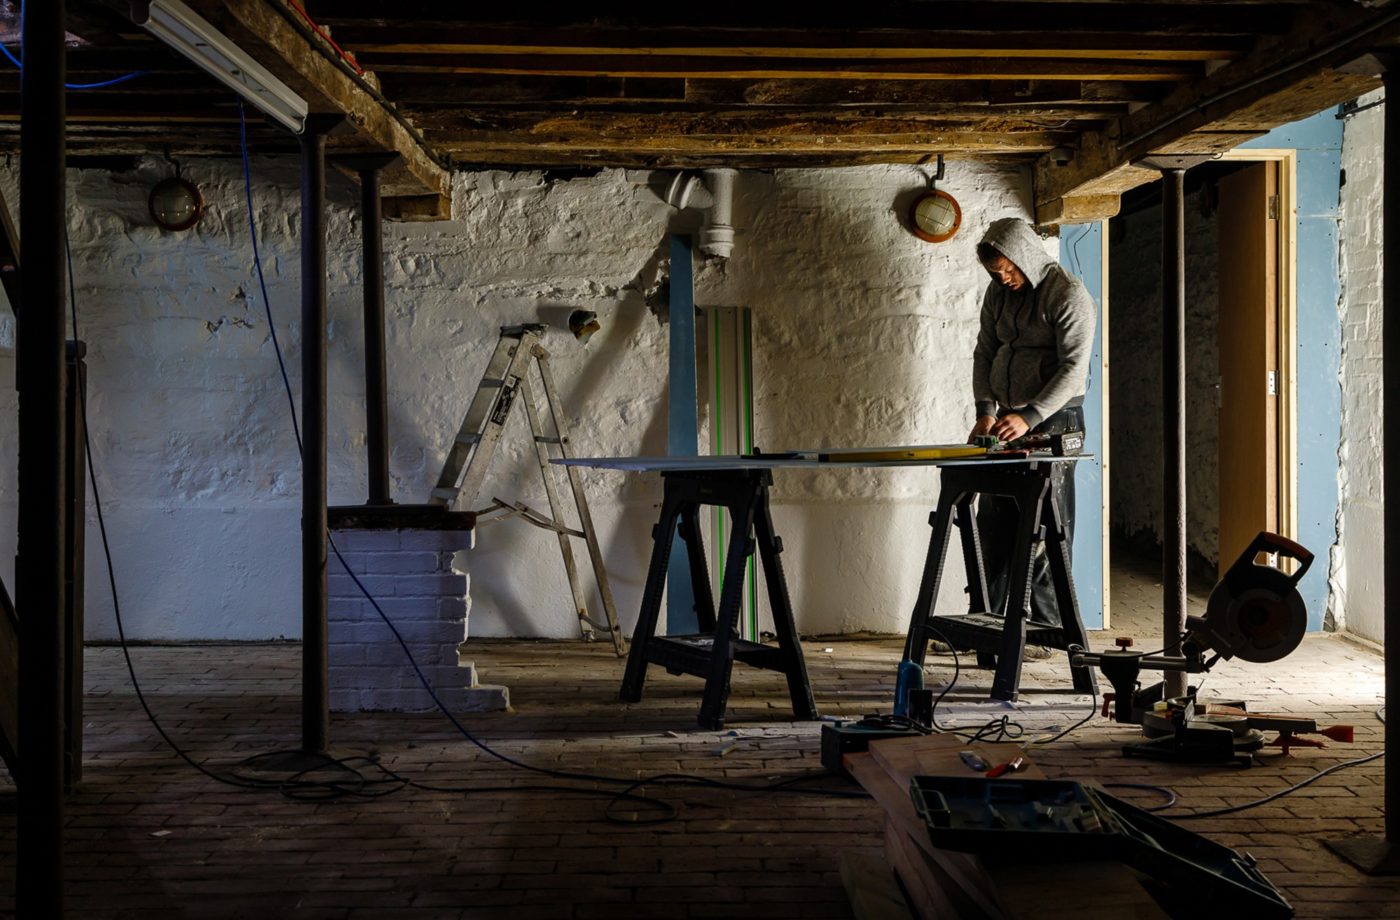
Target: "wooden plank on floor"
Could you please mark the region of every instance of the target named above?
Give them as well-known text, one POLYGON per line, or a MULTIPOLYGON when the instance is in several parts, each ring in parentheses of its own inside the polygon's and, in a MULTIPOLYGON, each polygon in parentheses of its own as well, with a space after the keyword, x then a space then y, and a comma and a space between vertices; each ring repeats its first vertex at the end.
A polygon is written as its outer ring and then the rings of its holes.
MULTIPOLYGON (((981 859, 980 865, 1007 917, 1047 920, 1054 918, 1164 918, 1168 916, 1142 886, 1135 871, 1115 862, 1044 865, 996 865, 981 859)), ((1026 760, 1017 777, 1028 779, 1047 778, 1017 744, 971 744, 953 734, 873 741, 866 757, 886 774, 889 786, 870 780, 884 790, 892 786, 903 791, 904 802, 897 808, 902 814, 906 804, 918 830, 911 828, 907 819, 900 826, 921 849, 929 845, 927 831, 914 809, 908 791, 912 777, 918 775, 970 776, 970 770, 958 755, 961 750, 973 750, 991 765, 1020 756, 1026 760)), ((872 772, 857 764, 863 774, 851 773, 889 811, 886 798, 865 784, 872 772)), ((956 855, 934 849, 926 850, 938 866, 949 864, 936 854, 956 855)))
POLYGON ((913 915, 888 861, 865 853, 846 851, 841 856, 841 876, 855 920, 913 920, 913 915))
POLYGON ((970 916, 953 903, 945 890, 938 882, 933 859, 917 845, 893 819, 887 819, 885 827, 885 847, 886 857, 908 895, 913 915, 920 920, 941 920, 948 917, 964 918, 970 916))
MULTIPOLYGON (((915 845, 930 857, 926 872, 933 877, 941 899, 950 902, 956 911, 949 916, 966 917, 997 917, 1002 915, 990 882, 975 856, 943 850, 934 847, 908 793, 908 785, 898 783, 868 754, 850 754, 843 759, 847 770, 877 801, 885 810, 889 820, 915 845)), ((901 874, 908 886, 910 880, 901 874)))

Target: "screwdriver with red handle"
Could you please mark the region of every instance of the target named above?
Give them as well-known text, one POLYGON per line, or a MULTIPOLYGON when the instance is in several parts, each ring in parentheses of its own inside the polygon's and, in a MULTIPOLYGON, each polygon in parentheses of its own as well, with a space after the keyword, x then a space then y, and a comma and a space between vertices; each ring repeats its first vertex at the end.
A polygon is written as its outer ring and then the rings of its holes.
POLYGON ((1009 773, 1013 773, 1021 769, 1024 763, 1024 757, 1018 756, 1009 761, 995 766, 988 770, 984 775, 988 778, 997 778, 1009 773))

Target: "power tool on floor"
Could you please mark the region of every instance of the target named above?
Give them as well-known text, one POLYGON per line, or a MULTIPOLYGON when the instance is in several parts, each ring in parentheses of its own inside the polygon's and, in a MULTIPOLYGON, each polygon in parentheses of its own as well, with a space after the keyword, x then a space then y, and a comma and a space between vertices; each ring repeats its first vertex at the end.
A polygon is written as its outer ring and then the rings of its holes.
MULTIPOLYGON (((1266 663, 1280 660, 1298 647, 1307 628, 1306 606, 1296 587, 1314 560, 1312 552, 1277 534, 1262 531, 1213 588, 1203 617, 1187 616, 1185 637, 1157 653, 1135 652, 1131 638, 1116 639, 1116 648, 1099 653, 1077 652, 1072 655, 1073 663, 1098 667, 1115 689, 1104 697, 1103 716, 1108 716, 1110 703, 1117 722, 1141 725, 1149 740, 1124 746, 1124 756, 1190 763, 1252 763, 1252 755, 1266 745, 1262 730, 1276 729, 1291 739, 1283 746, 1304 743, 1292 735, 1320 730, 1309 720, 1287 724, 1279 718, 1250 715, 1240 701, 1228 706, 1201 706, 1192 687, 1184 697, 1164 699, 1162 682, 1144 688, 1138 683, 1141 670, 1177 671, 1192 674, 1205 673, 1220 660, 1238 657, 1247 662, 1266 663), (1296 563, 1291 574, 1283 569, 1287 558, 1296 563), (1163 654, 1179 647, 1180 657, 1163 654)), ((1345 726, 1321 731, 1338 740, 1349 740, 1345 726)))

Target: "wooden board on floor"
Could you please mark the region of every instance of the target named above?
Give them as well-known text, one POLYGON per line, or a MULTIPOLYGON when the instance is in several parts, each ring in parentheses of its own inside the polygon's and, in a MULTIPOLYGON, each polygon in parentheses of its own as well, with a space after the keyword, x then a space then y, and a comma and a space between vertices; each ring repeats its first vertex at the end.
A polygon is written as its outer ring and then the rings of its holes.
MULTIPOLYGON (((969 855, 932 848, 926 829, 908 794, 911 778, 917 775, 973 775, 958 753, 972 749, 991 765, 1022 755, 1026 761, 1018 776, 1029 779, 1046 778, 1017 744, 971 744, 951 734, 873 742, 869 753, 845 758, 853 776, 883 805, 899 835, 892 845, 889 825, 886 832, 887 855, 914 898, 913 887, 939 887, 954 900, 962 897, 981 913, 968 914, 964 904, 954 916, 1000 916, 1046 920, 1062 918, 1167 918, 1166 914, 1141 885, 1134 870, 1115 862, 1044 865, 996 865, 969 855), (926 863, 908 857, 906 842, 928 858, 926 863), (922 877, 911 885, 913 874, 922 877)), ((926 916, 921 903, 911 905, 919 916, 926 916)))
POLYGON ((914 916, 909 907, 899 883, 887 861, 876 856, 849 851, 841 853, 841 877, 855 920, 913 920, 914 916))
POLYGON ((920 920, 939 920, 950 917, 966 918, 970 917, 981 918, 995 916, 979 912, 971 913, 953 903, 945 889, 938 884, 935 862, 929 854, 918 847, 904 830, 891 819, 887 819, 885 827, 885 851, 887 860, 907 892, 912 914, 920 920))
MULTIPOLYGON (((947 902, 953 911, 946 916, 969 917, 995 917, 1001 915, 990 881, 976 857, 968 854, 942 850, 933 846, 909 796, 907 784, 900 785, 868 754, 850 754, 844 758, 847 770, 877 801, 885 810, 889 824, 886 831, 887 855, 914 898, 920 900, 916 890, 923 888, 922 878, 928 876, 939 893, 938 902, 947 902), (929 858, 927 863, 898 859, 889 849, 890 825, 929 858), (921 870, 919 878, 911 878, 910 870, 916 867, 921 870)), ((910 905, 919 913, 920 904, 910 905)))

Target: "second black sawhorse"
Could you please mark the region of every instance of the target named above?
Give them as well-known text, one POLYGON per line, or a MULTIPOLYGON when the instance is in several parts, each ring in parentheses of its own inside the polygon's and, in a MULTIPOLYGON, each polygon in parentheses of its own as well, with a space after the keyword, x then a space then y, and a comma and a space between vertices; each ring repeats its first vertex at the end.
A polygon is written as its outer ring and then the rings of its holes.
MULTIPOLYGON (((942 467, 938 508, 929 516, 933 532, 906 643, 905 658, 922 665, 930 639, 939 639, 959 649, 974 649, 980 667, 996 669, 990 697, 1008 701, 1017 699, 1024 651, 1026 643, 1065 650, 1073 646, 1088 648, 1070 571, 1068 537, 1052 486, 1053 475, 1074 475, 1073 460, 1035 460, 1011 463, 973 462, 942 467), (1005 612, 989 610, 986 570, 973 502, 978 494, 1014 498, 1019 509, 1018 526, 1009 556, 1008 593, 1005 612), (967 581, 969 613, 936 615, 933 610, 938 595, 952 526, 959 528, 967 581), (1030 588, 1036 545, 1044 541, 1061 621, 1059 626, 1031 619, 1030 588)), ((1082 692, 1097 693, 1096 677, 1089 667, 1071 667, 1074 688, 1082 692)))
POLYGON ((706 678, 698 722, 702 728, 717 729, 723 725, 733 661, 785 673, 795 719, 816 720, 817 713, 798 638, 781 561, 782 541, 774 532, 768 497, 773 478, 769 469, 663 471, 664 494, 660 518, 652 533, 654 544, 637 627, 633 636, 620 696, 624 702, 640 701, 648 664, 658 664, 672 673, 686 673, 706 678), (689 636, 655 636, 655 632, 674 538, 678 528, 687 551, 700 634, 689 636), (747 641, 737 636, 747 560, 756 548, 761 559, 778 645, 774 646, 747 641), (700 527, 700 508, 705 505, 723 506, 731 514, 732 530, 726 555, 719 609, 715 610, 700 527))

